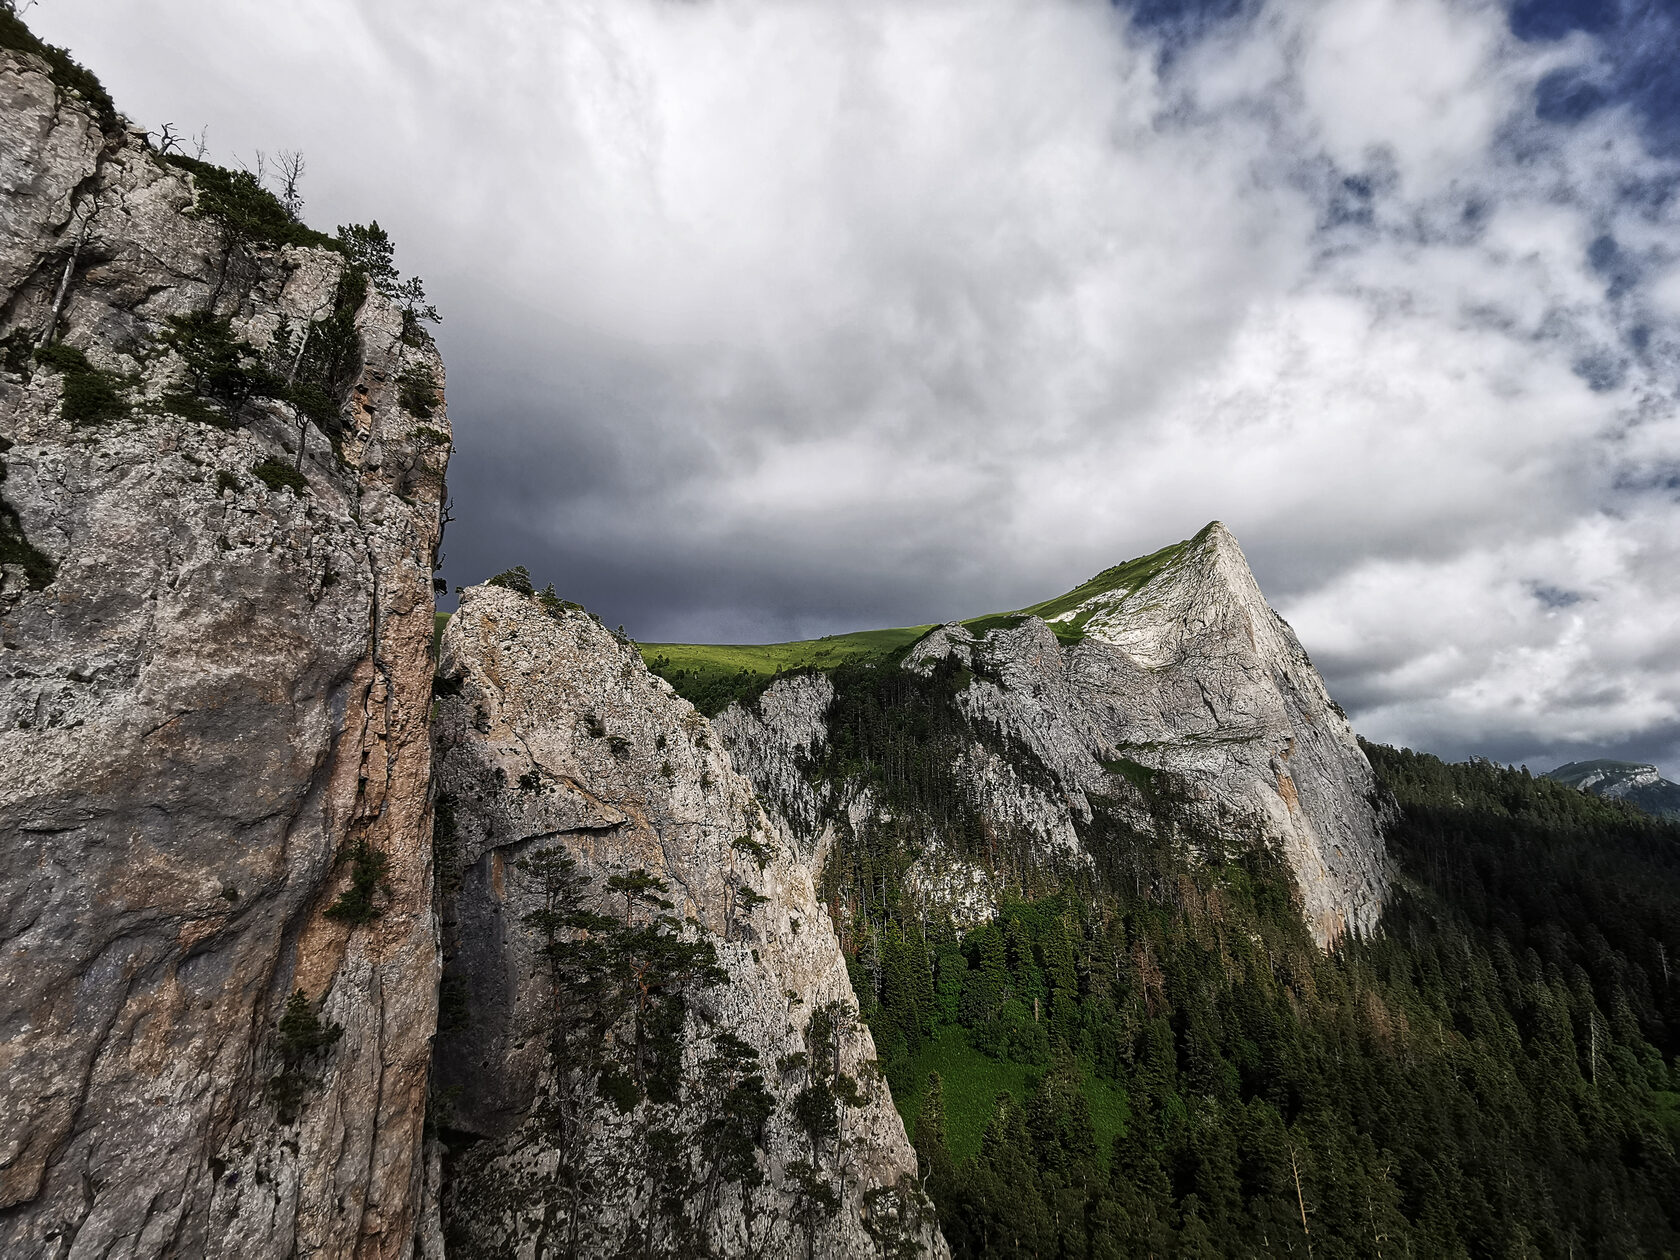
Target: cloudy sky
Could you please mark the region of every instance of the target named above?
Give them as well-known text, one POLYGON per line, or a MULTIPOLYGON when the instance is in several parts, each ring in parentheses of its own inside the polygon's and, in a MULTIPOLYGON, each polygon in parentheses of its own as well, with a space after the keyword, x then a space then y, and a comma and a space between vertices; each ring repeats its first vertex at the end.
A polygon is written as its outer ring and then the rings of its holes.
POLYGON ((307 216, 319 226, 378 218, 439 303, 457 443, 446 577, 465 584, 516 562, 643 640, 767 641, 1020 607, 1223 518, 1364 734, 1458 756, 1476 752, 1544 767, 1578 755, 1634 755, 1680 772, 1680 359, 1680 7, 1672 0, 1137 0, 287 0, 41 0, 29 21, 90 64, 137 122, 208 131, 212 157, 227 164, 285 147, 305 152, 307 216))

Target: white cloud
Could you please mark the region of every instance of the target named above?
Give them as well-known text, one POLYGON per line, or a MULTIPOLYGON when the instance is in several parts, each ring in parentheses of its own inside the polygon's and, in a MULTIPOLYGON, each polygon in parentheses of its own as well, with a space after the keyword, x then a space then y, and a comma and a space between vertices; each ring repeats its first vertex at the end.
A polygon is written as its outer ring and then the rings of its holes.
POLYGON ((552 5, 396 0, 234 7, 208 0, 56 0, 30 17, 97 67, 125 107, 151 122, 209 123, 220 151, 303 147, 317 219, 381 218, 444 306, 457 456, 457 581, 523 558, 645 637, 791 635, 1020 605, 1220 517, 1237 529, 1269 590, 1370 734, 1453 751, 1656 745, 1680 730, 1673 671, 1680 445, 1675 199, 1621 199, 1620 188, 1672 178, 1615 108, 1563 132, 1533 118, 1532 86, 1547 69, 1600 56, 1587 39, 1525 47, 1486 0, 1275 0, 1170 59, 1101 0, 850 0, 576 0, 552 5), (1632 292, 1588 259, 1607 235, 1646 271, 1632 292))
POLYGON ((1509 103, 1509 85, 1502 81, 1497 30, 1504 15, 1492 4, 1455 5, 1439 0, 1339 0, 1318 5, 1299 27, 1303 45, 1297 74, 1306 109, 1330 156, 1348 171, 1366 168, 1377 150, 1391 155, 1401 171, 1403 191, 1413 195, 1434 193, 1480 160, 1509 103))

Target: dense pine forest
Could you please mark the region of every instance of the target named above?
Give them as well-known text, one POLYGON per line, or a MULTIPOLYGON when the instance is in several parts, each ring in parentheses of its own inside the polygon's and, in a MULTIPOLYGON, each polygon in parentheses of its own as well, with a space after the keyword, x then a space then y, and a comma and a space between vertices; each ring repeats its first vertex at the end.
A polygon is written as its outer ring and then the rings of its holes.
POLYGON ((1172 829, 1135 826, 1140 800, 1162 823, 1174 821, 1171 780, 1132 765, 1116 765, 1117 800, 1096 802, 1085 839, 1095 869, 1033 867, 1021 842, 990 828, 947 769, 952 752, 977 740, 1033 774, 1031 753, 963 717, 951 700, 968 679, 949 667, 933 676, 843 668, 818 777, 864 781, 893 807, 893 822, 858 835, 845 826, 824 875, 857 990, 946 1234, 957 1256, 1627 1257, 1680 1255, 1680 976, 1680 828, 1517 770, 1368 745, 1388 806, 1396 888, 1378 934, 1321 954, 1305 932, 1282 865, 1266 854, 1222 849, 1220 837, 1192 837, 1201 859, 1153 838, 1172 829), (1014 891, 995 920, 964 932, 920 916, 902 891, 906 867, 934 833, 992 870, 1014 891))

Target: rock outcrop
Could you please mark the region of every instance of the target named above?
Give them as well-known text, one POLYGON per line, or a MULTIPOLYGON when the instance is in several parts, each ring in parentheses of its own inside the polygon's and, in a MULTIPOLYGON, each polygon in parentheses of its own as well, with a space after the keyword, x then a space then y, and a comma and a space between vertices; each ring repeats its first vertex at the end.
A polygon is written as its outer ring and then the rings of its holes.
MULTIPOLYGON (((445 911, 445 1011, 439 1039, 437 1089, 447 1101, 444 1230, 452 1255, 548 1255, 563 1243, 584 1255, 619 1255, 628 1238, 651 1237, 661 1255, 685 1236, 721 1255, 805 1256, 807 1212, 816 1256, 876 1255, 877 1245, 902 1234, 937 1256, 945 1249, 914 1180, 916 1160, 874 1064, 870 1032, 852 1019, 856 1004, 835 932, 784 826, 767 813, 708 722, 645 667, 637 651, 579 609, 493 586, 467 590, 442 640, 436 742, 440 797, 454 825, 439 851, 445 911), (595 913, 631 916, 607 891, 607 880, 643 871, 663 882, 680 939, 710 947, 722 980, 685 993, 680 1096, 659 1100, 651 1090, 608 1102, 610 1079, 624 1089, 639 1043, 623 1021, 605 1028, 588 1064, 554 1051, 555 1028, 576 1027, 583 998, 555 995, 537 919, 548 891, 534 864, 557 845, 575 858, 595 913), (770 1099, 751 1157, 765 1180, 727 1179, 709 1211, 702 1193, 662 1208, 655 1184, 708 1183, 720 1151, 707 1134, 706 1061, 729 1036, 751 1047, 770 1099), (815 1081, 824 1047, 839 1053, 828 1074, 839 1096, 838 1131, 815 1141, 796 1099, 815 1081), (814 1207, 813 1178, 835 1195, 830 1212, 814 1207), (659 1134, 675 1142, 659 1155, 659 1134)), ((791 744, 808 734, 807 696, 798 691, 769 718, 791 744)))
POLYGON ((162 161, 139 134, 89 108, 32 56, 0 52, 0 525, 5 545, 0 610, 0 1250, 8 1256, 404 1256, 413 1244, 436 971, 428 789, 433 569, 449 440, 438 355, 385 298, 343 283, 346 258, 328 249, 267 239, 189 167, 162 161), (305 328, 336 318, 334 396, 315 394, 311 422, 292 404, 305 328), (426 385, 417 419, 398 379, 426 385))
MULTIPOLYGON (((1386 887, 1386 863, 1372 772, 1346 720, 1287 624, 1267 605, 1233 535, 1217 522, 1152 565, 1050 615, 1073 632, 1063 638, 1040 616, 1010 617, 978 634, 956 623, 933 630, 907 652, 901 667, 926 675, 953 656, 972 676, 957 697, 964 711, 1024 751, 1014 759, 979 745, 961 754, 955 770, 975 806, 997 830, 1029 836, 1042 860, 1063 863, 1083 856, 1078 825, 1089 820, 1094 796, 1123 807, 1137 777, 1171 788, 1187 838, 1215 836, 1274 847, 1292 872, 1307 923, 1321 946, 1376 926, 1386 887)), ((825 814, 787 780, 815 742, 808 679, 775 682, 755 708, 776 715, 797 695, 801 721, 797 746, 781 733, 784 724, 736 706, 717 721, 739 764, 752 769, 768 800, 790 802, 793 824, 825 814)), ((983 870, 938 849, 917 858, 912 883, 964 922, 973 920, 986 887, 983 870)), ((1149 810, 1133 808, 1130 821, 1144 829, 1163 825, 1149 810)), ((806 792, 840 793, 851 804, 849 788, 827 783, 802 785, 806 792)))
POLYGON ((1623 801, 1659 818, 1680 820, 1680 785, 1663 777, 1655 765, 1606 759, 1566 763, 1543 776, 1592 794, 1623 801))

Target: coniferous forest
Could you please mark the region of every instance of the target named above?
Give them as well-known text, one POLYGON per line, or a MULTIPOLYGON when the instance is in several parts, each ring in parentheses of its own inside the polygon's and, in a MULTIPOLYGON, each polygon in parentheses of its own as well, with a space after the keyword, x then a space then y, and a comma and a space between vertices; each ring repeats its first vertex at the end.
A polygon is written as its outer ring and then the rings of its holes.
MULTIPOLYGON (((1389 808, 1395 886, 1379 933, 1320 953, 1295 909, 1285 868, 1266 853, 1221 851, 1217 837, 1202 837, 1198 862, 1125 825, 1098 799, 1085 842, 1099 860, 1088 871, 1033 870, 974 817, 942 768, 955 741, 1001 737, 965 723, 947 701, 966 681, 947 668, 925 682, 900 671, 841 671, 820 776, 859 776, 895 808, 891 825, 844 836, 826 867, 825 892, 839 913, 852 977, 947 1238, 957 1256, 1653 1257, 1680 1254, 1680 975, 1680 828, 1516 770, 1367 745, 1389 808), (994 921, 963 931, 919 916, 899 890, 907 863, 929 830, 956 837, 968 856, 1001 872, 1015 891, 994 921)), ((1144 773, 1134 775, 1166 810, 1171 792, 1144 773)))

